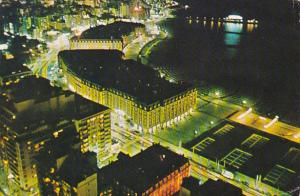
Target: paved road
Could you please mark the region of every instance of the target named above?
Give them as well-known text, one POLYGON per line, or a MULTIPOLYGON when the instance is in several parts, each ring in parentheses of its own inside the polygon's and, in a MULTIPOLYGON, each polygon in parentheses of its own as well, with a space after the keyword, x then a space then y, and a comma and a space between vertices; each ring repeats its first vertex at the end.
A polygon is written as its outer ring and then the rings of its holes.
POLYGON ((154 39, 152 37, 140 36, 134 40, 123 49, 123 53, 125 54, 125 59, 130 59, 137 60, 137 58, 139 54, 141 49, 149 42, 154 39))
POLYGON ((52 76, 54 75, 50 74, 50 70, 59 70, 54 66, 57 66, 57 56, 59 52, 60 51, 65 49, 69 47, 69 35, 67 34, 62 34, 58 36, 56 40, 47 43, 49 49, 46 53, 42 54, 34 59, 33 60, 28 66, 33 72, 36 75, 46 78, 50 80, 53 80, 52 76))

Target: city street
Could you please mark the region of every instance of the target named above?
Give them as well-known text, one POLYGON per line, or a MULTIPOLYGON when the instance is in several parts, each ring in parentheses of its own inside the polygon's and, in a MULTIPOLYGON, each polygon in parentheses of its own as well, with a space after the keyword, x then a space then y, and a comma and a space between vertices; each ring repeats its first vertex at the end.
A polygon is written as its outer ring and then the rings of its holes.
POLYGON ((132 156, 136 155, 136 154, 152 145, 152 142, 144 138, 135 128, 131 126, 129 122, 125 119, 124 114, 119 114, 116 112, 112 112, 111 114, 112 134, 112 138, 117 141, 120 148, 118 149, 121 151, 132 156))
POLYGON ((141 49, 149 42, 155 38, 143 36, 140 36, 134 40, 130 43, 123 49, 123 53, 125 54, 125 59, 128 59, 137 60, 139 54, 141 49))
POLYGON ((67 34, 60 34, 54 41, 46 43, 49 49, 47 53, 43 54, 33 61, 28 67, 32 69, 34 74, 36 74, 42 77, 46 78, 50 80, 53 80, 53 75, 55 75, 54 73, 50 73, 59 68, 55 67, 57 64, 57 56, 59 52, 60 51, 69 48, 69 35, 67 34))

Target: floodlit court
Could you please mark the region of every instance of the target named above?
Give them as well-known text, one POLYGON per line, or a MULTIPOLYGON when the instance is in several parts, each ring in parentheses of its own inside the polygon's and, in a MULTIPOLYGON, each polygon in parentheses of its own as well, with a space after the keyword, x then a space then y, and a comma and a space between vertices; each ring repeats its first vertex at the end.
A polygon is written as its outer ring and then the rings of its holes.
POLYGON ((155 132, 154 135, 172 144, 177 146, 181 143, 184 144, 194 139, 206 131, 207 131, 216 125, 220 122, 220 119, 218 119, 210 115, 196 111, 194 112, 193 112, 180 122, 178 124, 168 128, 160 130, 155 132))
POLYGON ((279 117, 274 117, 274 119, 270 119, 265 117, 263 117, 251 112, 245 115, 246 111, 240 111, 232 116, 230 119, 231 120, 238 123, 251 127, 264 132, 284 138, 297 143, 300 143, 300 128, 289 125, 279 121, 279 117))
POLYGON ((200 112, 206 113, 213 116, 223 119, 227 118, 227 117, 241 109, 241 107, 226 102, 218 99, 214 99, 216 100, 212 100, 206 104, 203 104, 197 107, 200 112))
MULTIPOLYGON (((188 116, 182 121, 175 125, 171 127, 157 131, 154 135, 174 145, 184 144, 194 139, 203 133, 209 130, 217 125, 223 120, 234 113, 238 111, 240 107, 223 101, 218 99, 204 101, 206 100, 197 99, 197 109, 188 116)), ((230 124, 227 128, 226 126, 223 131, 226 129, 230 130, 230 124)))
POLYGON ((238 169, 253 156, 249 153, 243 151, 237 148, 236 148, 223 158, 222 161, 226 163, 224 164, 230 165, 238 169))

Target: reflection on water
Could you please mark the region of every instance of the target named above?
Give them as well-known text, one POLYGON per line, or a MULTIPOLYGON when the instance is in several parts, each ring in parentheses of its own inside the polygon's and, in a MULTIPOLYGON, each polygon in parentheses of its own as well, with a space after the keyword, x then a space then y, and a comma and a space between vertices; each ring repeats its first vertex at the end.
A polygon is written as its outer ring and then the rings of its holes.
POLYGON ((254 30, 254 28, 258 27, 257 26, 257 24, 247 24, 247 32, 250 33, 254 30))
POLYGON ((236 55, 237 53, 237 49, 235 48, 230 48, 230 47, 226 49, 226 55, 228 59, 233 59, 236 55))
POLYGON ((225 30, 224 41, 226 46, 232 46, 227 48, 226 53, 228 57, 229 58, 231 59, 235 57, 237 53, 237 49, 232 47, 239 45, 241 38, 241 33, 243 33, 243 24, 239 23, 224 23, 224 32, 225 30))
POLYGON ((241 36, 241 34, 231 33, 226 33, 224 36, 224 41, 227 46, 235 46, 239 45, 241 36))
MULTIPOLYGON (((251 34, 258 27, 258 23, 250 23, 228 22, 220 21, 220 19, 219 19, 214 20, 213 18, 207 20, 205 16, 201 22, 204 28, 205 29, 209 29, 210 33, 217 32, 222 32, 224 44, 226 46, 225 53, 227 58, 229 59, 233 59, 237 55, 238 47, 244 34, 251 34)), ((199 22, 199 21, 198 17, 193 19, 190 15, 187 20, 189 24, 189 25, 193 25, 197 26, 199 22)))
MULTIPOLYGON (((224 39, 224 45, 227 47, 225 52, 228 59, 232 59, 232 58, 236 57, 237 51, 237 46, 239 46, 242 38, 243 34, 248 33, 252 33, 258 26, 258 24, 250 23, 243 23, 225 22, 221 22, 219 18, 219 20, 210 19, 208 20, 204 17, 202 21, 203 26, 205 29, 209 29, 211 31, 217 30, 217 32, 223 31, 223 37, 224 35, 223 41, 224 39)), ((198 17, 195 19, 188 17, 187 16, 189 25, 194 25, 199 23, 199 21, 198 17)))
POLYGON ((243 24, 241 23, 224 23, 224 28, 226 32, 235 33, 242 33, 243 29, 243 24))
POLYGON ((214 21, 211 21, 211 29, 213 29, 214 25, 214 21))
POLYGON ((275 113, 280 116, 294 118, 300 123, 300 116, 294 114, 299 114, 300 110, 300 79, 299 75, 300 71, 300 49, 299 51, 300 40, 299 31, 290 25, 262 23, 257 24, 245 23, 226 23, 214 17, 214 24, 211 23, 212 18, 197 18, 197 16, 183 13, 179 13, 177 18, 166 20, 160 23, 160 26, 172 32, 172 38, 164 40, 152 49, 148 59, 149 64, 158 67, 175 76, 177 80, 182 80, 201 85, 213 85, 222 87, 231 92, 239 94, 252 96, 259 101, 259 107, 275 113))

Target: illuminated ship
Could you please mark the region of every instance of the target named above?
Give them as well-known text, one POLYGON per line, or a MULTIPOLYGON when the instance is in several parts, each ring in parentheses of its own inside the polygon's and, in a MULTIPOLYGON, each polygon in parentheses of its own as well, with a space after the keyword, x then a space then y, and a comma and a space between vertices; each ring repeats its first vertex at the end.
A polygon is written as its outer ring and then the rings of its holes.
POLYGON ((238 15, 230 15, 228 16, 224 18, 223 17, 224 22, 239 23, 245 23, 252 24, 256 24, 259 22, 255 19, 251 19, 251 20, 244 21, 242 16, 238 15))

